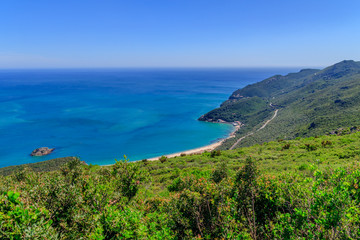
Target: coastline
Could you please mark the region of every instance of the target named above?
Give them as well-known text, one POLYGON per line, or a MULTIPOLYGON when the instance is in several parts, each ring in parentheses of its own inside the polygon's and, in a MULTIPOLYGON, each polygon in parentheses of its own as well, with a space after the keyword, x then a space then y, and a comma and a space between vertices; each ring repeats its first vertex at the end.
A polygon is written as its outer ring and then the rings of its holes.
MULTIPOLYGON (((221 146, 223 142, 231 138, 233 138, 235 137, 235 133, 239 130, 241 126, 237 125, 238 126, 234 126, 234 130, 230 133, 228 137, 221 139, 218 141, 214 143, 201 147, 193 149, 191 149, 175 153, 159 156, 147 159, 149 161, 156 161, 163 156, 168 157, 166 158, 171 158, 179 156, 182 154, 190 155, 191 154, 200 154, 206 151, 212 151, 216 149, 217 147, 221 146)), ((230 123, 224 123, 227 124, 232 124, 230 123)), ((137 160, 140 161, 142 160, 137 160)))
MULTIPOLYGON (((148 161, 157 161, 163 156, 167 157, 168 158, 172 158, 176 157, 181 156, 181 154, 191 155, 192 154, 200 154, 206 151, 212 151, 216 149, 217 147, 221 146, 223 142, 229 139, 234 138, 236 133, 243 125, 240 123, 240 124, 235 126, 233 125, 234 128, 232 132, 225 138, 223 138, 216 142, 202 147, 196 148, 170 154, 168 154, 146 159, 148 161)), ((234 123, 228 122, 219 122, 217 123, 226 124, 232 124, 234 123)), ((108 164, 106 165, 100 165, 103 166, 110 166, 115 164, 108 164)), ((134 160, 136 161, 131 161, 134 162, 138 162, 143 160, 134 160)))

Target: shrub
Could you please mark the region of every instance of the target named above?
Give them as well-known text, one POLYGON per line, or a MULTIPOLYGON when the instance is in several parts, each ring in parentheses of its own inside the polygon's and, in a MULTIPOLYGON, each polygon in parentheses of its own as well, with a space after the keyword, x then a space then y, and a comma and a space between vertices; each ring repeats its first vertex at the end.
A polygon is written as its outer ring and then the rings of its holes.
POLYGON ((308 165, 307 164, 303 164, 299 166, 299 170, 302 171, 303 171, 308 169, 308 165))
POLYGON ((39 209, 32 206, 26 208, 23 203, 19 199, 20 194, 15 192, 10 191, 0 195, 0 239, 57 239, 58 237, 51 225, 52 221, 49 218, 49 212, 44 209, 39 209))
POLYGON ((317 148, 315 145, 309 144, 305 144, 305 147, 307 151, 315 151, 317 148))
POLYGON ((22 169, 20 170, 16 170, 12 176, 15 181, 20 182, 25 181, 27 177, 28 176, 26 176, 29 170, 30 169, 22 169))
POLYGON ((141 181, 145 180, 147 176, 148 175, 144 173, 146 172, 141 171, 138 164, 133 164, 129 163, 127 159, 125 157, 125 160, 120 161, 116 161, 116 163, 112 166, 112 170, 111 174, 115 179, 115 185, 116 189, 119 189, 124 196, 128 198, 129 202, 136 194, 137 193, 140 186, 141 181))
POLYGON ((167 161, 168 157, 164 156, 161 156, 159 159, 160 162, 163 163, 167 161))
POLYGON ((240 169, 237 173, 235 179, 234 190, 234 197, 236 201, 236 205, 237 211, 236 210, 237 219, 246 219, 245 221, 249 223, 248 225, 250 233, 252 239, 256 239, 257 234, 256 231, 256 207, 257 209, 256 199, 258 195, 259 188, 257 180, 259 172, 253 158, 249 157, 246 160, 245 166, 240 169))
POLYGON ((332 144, 332 142, 328 140, 325 140, 321 142, 322 146, 322 147, 331 146, 332 144))
POLYGON ((172 223, 172 229, 175 234, 174 239, 225 239, 230 232, 229 229, 224 229, 223 227, 228 225, 227 222, 232 217, 228 214, 231 208, 226 201, 226 188, 228 185, 221 186, 221 184, 216 184, 203 178, 186 177, 178 181, 178 186, 180 191, 173 195, 167 207, 168 216, 172 223))
POLYGON ((282 150, 289 149, 290 147, 290 143, 288 143, 282 146, 282 150))
POLYGON ((214 158, 216 156, 220 156, 221 155, 221 151, 219 150, 214 150, 212 151, 211 152, 210 157, 214 158))
POLYGON ((182 190, 191 186, 193 181, 193 178, 189 178, 189 177, 182 178, 178 177, 179 178, 174 179, 172 184, 167 187, 170 193, 171 192, 175 192, 182 191, 182 190))
POLYGON ((221 181, 225 178, 227 178, 228 174, 228 172, 227 163, 224 161, 219 164, 218 165, 217 167, 212 173, 211 179, 216 183, 222 182, 221 181))

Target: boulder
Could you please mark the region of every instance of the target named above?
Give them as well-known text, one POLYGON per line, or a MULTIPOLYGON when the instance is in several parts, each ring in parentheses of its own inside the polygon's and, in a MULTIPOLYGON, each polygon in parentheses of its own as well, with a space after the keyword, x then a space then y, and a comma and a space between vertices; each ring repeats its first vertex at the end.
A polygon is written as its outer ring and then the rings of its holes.
POLYGON ((42 156, 50 154, 53 150, 54 151, 55 148, 41 147, 39 148, 38 148, 32 151, 33 152, 29 155, 34 156, 42 156))

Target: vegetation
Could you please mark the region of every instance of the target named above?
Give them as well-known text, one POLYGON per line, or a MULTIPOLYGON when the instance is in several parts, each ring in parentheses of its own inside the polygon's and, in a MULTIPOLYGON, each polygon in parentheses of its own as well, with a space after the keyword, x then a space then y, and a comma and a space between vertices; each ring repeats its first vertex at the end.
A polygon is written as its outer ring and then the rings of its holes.
POLYGON ((230 139, 223 145, 221 149, 228 149, 234 144, 237 139, 251 131, 255 133, 245 138, 237 147, 250 146, 254 144, 281 139, 293 139, 297 137, 306 137, 326 134, 332 130, 342 127, 345 128, 360 124, 360 87, 359 83, 360 75, 360 62, 348 61, 343 61, 322 70, 310 69, 306 69, 296 73, 291 73, 285 76, 277 75, 235 91, 226 102, 225 102, 218 108, 202 116, 199 120, 210 121, 215 121, 219 119, 225 120, 230 122, 235 121, 241 121, 246 125, 238 131, 237 138, 230 139), (256 131, 263 123, 265 120, 270 118, 274 109, 279 109, 277 117, 266 126, 266 130, 256 131))
POLYGON ((76 157, 64 157, 62 158, 58 158, 50 160, 39 162, 27 164, 25 164, 0 168, 0 175, 6 176, 9 175, 13 174, 14 172, 18 172, 24 169, 28 168, 36 172, 50 171, 59 170, 61 166, 65 165, 67 163, 76 159, 76 157))
POLYGON ((228 122, 238 121, 245 122, 250 122, 254 120, 267 118, 270 114, 272 109, 269 104, 266 100, 256 96, 251 98, 242 98, 236 101, 232 102, 227 102, 223 103, 221 107, 213 110, 207 114, 199 118, 199 120, 203 120, 212 121, 220 119, 224 120, 228 122))
POLYGON ((291 140, 281 140, 234 150, 209 152, 197 155, 186 155, 161 161, 142 161, 130 163, 126 160, 118 161, 112 166, 83 165, 78 158, 69 162, 59 170, 47 172, 36 172, 29 168, 18 171, 10 176, 0 177, 0 239, 217 239, 358 239, 360 235, 360 192, 359 188, 360 174, 359 158, 360 154, 360 132, 350 133, 350 129, 341 131, 341 135, 332 135, 291 140))
POLYGON ((166 162, 168 158, 165 156, 161 156, 159 159, 160 162, 162 163, 166 162))

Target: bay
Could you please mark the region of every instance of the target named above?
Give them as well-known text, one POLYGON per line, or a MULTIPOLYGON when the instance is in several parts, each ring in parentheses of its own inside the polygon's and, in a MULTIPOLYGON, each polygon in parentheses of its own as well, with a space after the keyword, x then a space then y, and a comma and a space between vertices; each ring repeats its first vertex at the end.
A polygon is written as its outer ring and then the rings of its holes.
POLYGON ((201 122, 196 120, 201 115, 217 107, 228 98, 231 93, 237 89, 264 79, 275 74, 286 74, 300 69, 278 68, 252 69, 48 69, 26 70, 0 70, 0 167, 42 161, 58 157, 77 156, 88 163, 104 165, 114 163, 115 159, 123 159, 125 155, 132 161, 178 152, 207 145, 227 136, 232 130, 231 125, 201 122), (30 157, 31 150, 43 146, 54 147, 55 151, 49 155, 41 157, 30 157))

